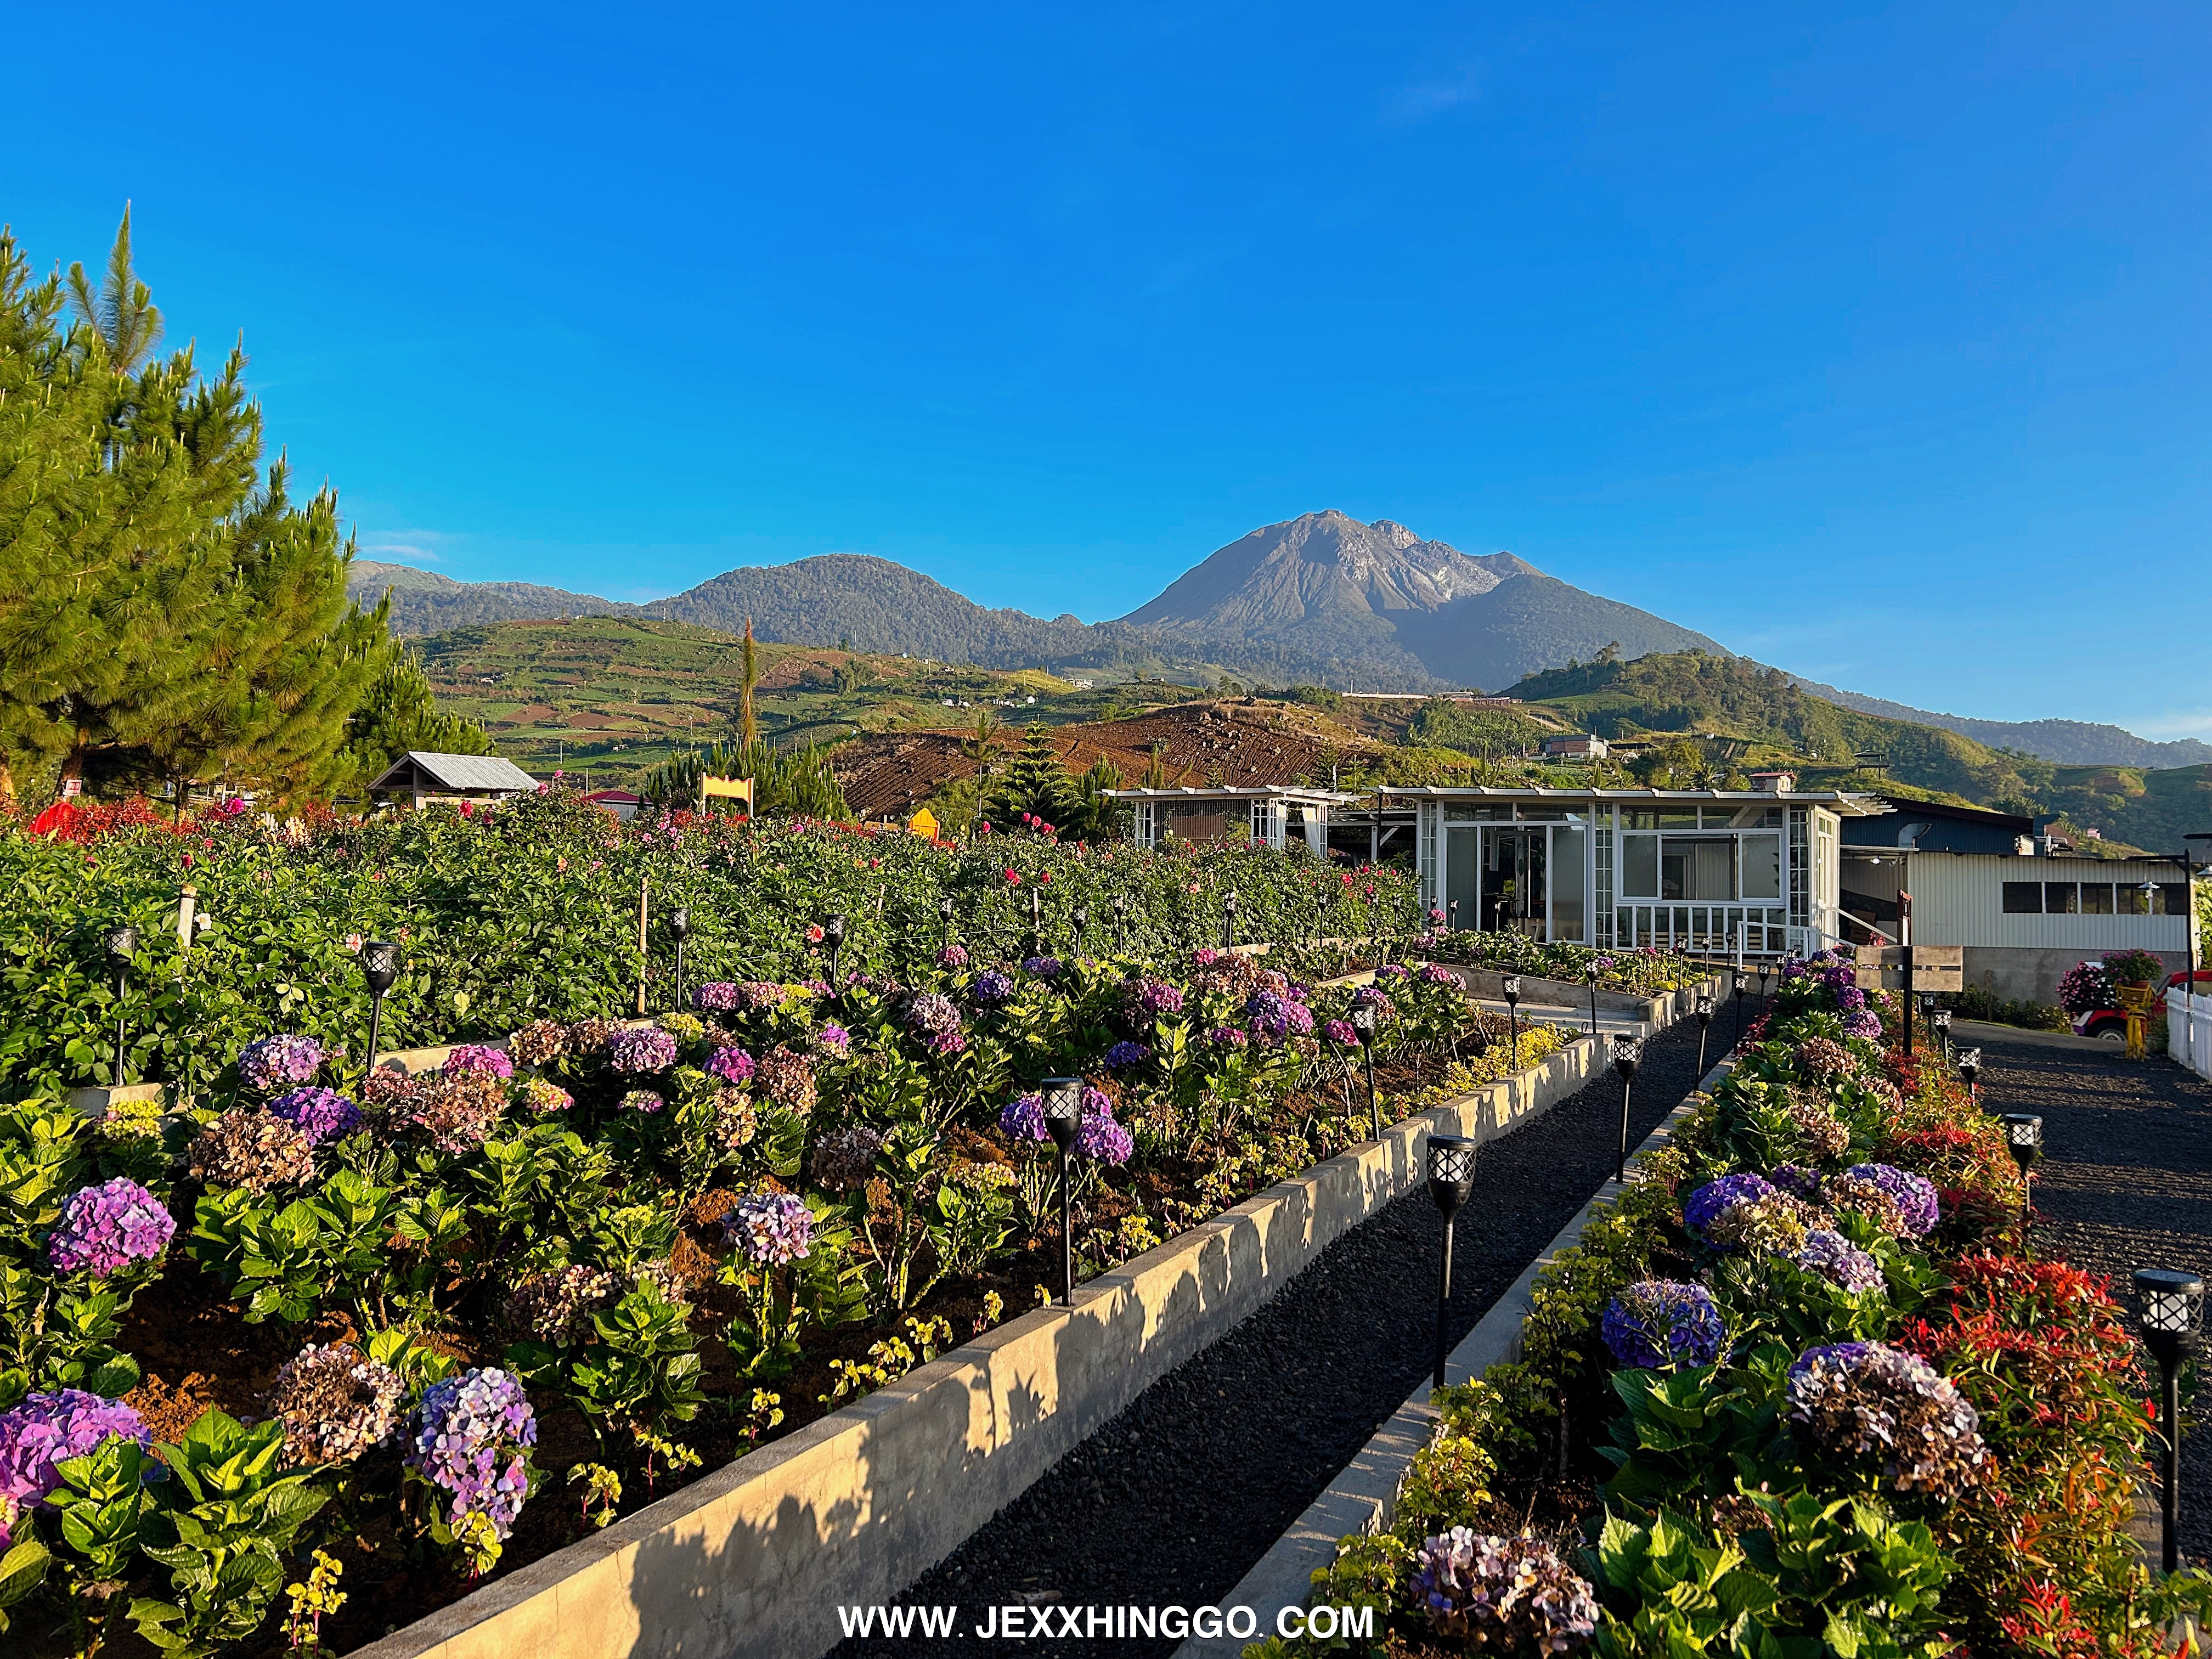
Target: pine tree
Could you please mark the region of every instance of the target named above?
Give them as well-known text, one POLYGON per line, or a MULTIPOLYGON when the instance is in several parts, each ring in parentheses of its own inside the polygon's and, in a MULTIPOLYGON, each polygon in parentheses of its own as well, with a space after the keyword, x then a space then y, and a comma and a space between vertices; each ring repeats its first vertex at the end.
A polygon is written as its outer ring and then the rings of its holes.
POLYGON ((738 711, 738 738, 741 747, 748 752, 757 748, 760 740, 756 707, 756 693, 758 678, 757 656, 751 617, 748 616, 745 621, 741 651, 741 679, 738 711))
POLYGON ((319 787, 329 780, 349 713, 377 673, 384 645, 380 626, 347 602, 343 583, 352 550, 338 534, 335 498, 326 490, 302 507, 289 499, 283 462, 262 470, 262 416, 244 390, 244 351, 234 349, 212 380, 200 376, 191 348, 157 358, 162 319, 133 268, 127 212, 98 294, 80 266, 66 285, 77 317, 65 325, 61 279, 37 283, 13 236, 0 232, 0 759, 24 770, 128 786, 218 775, 283 789, 319 787))
POLYGON ((1081 807, 1077 785, 1058 757, 1048 728, 1038 721, 1026 726, 1023 745, 979 807, 979 817, 999 830, 1018 827, 1024 812, 1056 827, 1065 827, 1081 807))
MULTIPOLYGON (((475 722, 441 710, 426 673, 415 653, 395 642, 379 653, 376 676, 355 713, 343 759, 345 781, 354 787, 362 787, 409 750, 483 756, 495 751, 489 736, 475 722)), ((380 606, 375 618, 380 627, 384 621, 380 606)))

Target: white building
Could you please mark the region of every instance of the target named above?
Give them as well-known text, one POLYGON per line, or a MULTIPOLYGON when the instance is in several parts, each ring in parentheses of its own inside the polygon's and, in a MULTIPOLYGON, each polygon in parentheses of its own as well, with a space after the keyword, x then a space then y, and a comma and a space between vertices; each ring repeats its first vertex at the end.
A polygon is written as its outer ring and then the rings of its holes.
POLYGON ((367 786, 369 797, 387 801, 404 800, 418 811, 428 805, 500 800, 536 791, 537 781, 507 758, 495 756, 459 756, 423 751, 408 751, 367 786))
POLYGON ((1449 925, 1610 948, 1647 945, 1758 957, 1803 955, 1840 942, 1838 833, 1842 819, 1888 812, 1888 805, 1869 796, 1837 792, 1510 788, 1388 786, 1379 792, 1386 802, 1414 806, 1416 865, 1424 903, 1447 910, 1449 925))
POLYGON ((1140 847, 1158 847, 1175 840, 1200 844, 1260 842, 1280 851, 1293 839, 1304 842, 1316 854, 1327 856, 1329 812, 1358 799, 1353 793, 1294 786, 1270 786, 1120 789, 1106 793, 1133 807, 1131 839, 1140 847))

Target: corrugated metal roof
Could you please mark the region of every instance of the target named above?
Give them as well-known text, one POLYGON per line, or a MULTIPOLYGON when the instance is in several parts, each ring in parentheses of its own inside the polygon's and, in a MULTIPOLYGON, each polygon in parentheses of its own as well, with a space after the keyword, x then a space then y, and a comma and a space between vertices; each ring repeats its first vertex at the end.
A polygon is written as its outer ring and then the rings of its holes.
POLYGON ((410 763, 429 781, 446 789, 461 793, 481 791, 530 792, 537 787, 536 780, 505 757, 495 756, 465 756, 410 750, 369 786, 372 789, 384 787, 392 775, 410 763))
POLYGON ((1375 791, 1381 797, 1512 800, 1584 800, 1630 805, 1657 801, 1719 801, 1753 804, 1814 804, 1829 806, 1843 816, 1877 816, 1893 810, 1887 801, 1869 794, 1838 791, 1798 791, 1788 792, 1703 790, 1666 790, 1646 788, 1586 788, 1510 787, 1487 786, 1382 786, 1375 791))

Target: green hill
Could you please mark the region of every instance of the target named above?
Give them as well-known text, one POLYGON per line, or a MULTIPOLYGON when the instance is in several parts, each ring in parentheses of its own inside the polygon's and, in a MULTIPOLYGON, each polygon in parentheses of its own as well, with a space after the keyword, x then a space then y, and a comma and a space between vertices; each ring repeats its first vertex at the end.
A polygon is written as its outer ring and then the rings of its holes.
POLYGON ((1809 784, 1872 789, 1890 788, 2019 812, 2063 815, 2078 828, 2100 828, 2108 840, 2160 851, 2179 851, 2183 831, 2212 829, 2212 768, 2065 767, 2008 749, 1993 748, 1957 732, 1848 708, 1804 691, 1789 675, 1745 659, 1692 651, 1575 665, 1526 678, 1508 693, 1584 731, 1650 750, 1692 738, 1720 763, 1737 770, 1790 765, 1809 784))
MULTIPOLYGON (((483 723, 502 752, 532 770, 590 769, 612 785, 672 755, 729 738, 736 724, 741 674, 739 639, 731 635, 683 623, 628 617, 586 617, 561 621, 508 621, 448 629, 419 641, 418 647, 442 708, 483 723)), ((765 643, 758 645, 757 715, 763 736, 780 743, 837 740, 864 730, 971 724, 981 708, 1010 722, 1039 718, 1051 723, 1095 718, 1126 695, 1034 671, 1005 672, 901 657, 765 643)), ((1181 688, 1147 687, 1161 697, 1175 698, 1181 688)))

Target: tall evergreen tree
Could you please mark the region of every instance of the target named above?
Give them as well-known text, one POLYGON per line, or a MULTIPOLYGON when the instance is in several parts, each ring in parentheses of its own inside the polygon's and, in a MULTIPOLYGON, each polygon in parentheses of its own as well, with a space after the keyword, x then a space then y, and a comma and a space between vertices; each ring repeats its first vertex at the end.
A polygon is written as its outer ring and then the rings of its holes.
POLYGON ((1077 785, 1060 759, 1047 726, 1033 720, 1025 729, 1024 744, 978 808, 981 818, 999 830, 1018 826, 1021 816, 1026 812, 1056 827, 1065 827, 1081 808, 1077 785))
POLYGON ((477 723, 441 710, 419 659, 410 650, 396 647, 381 653, 381 668, 354 714, 343 756, 345 780, 356 787, 363 785, 409 750, 483 756, 495 751, 489 737, 477 723))
POLYGON ((760 741, 756 704, 756 696, 758 677, 757 653, 751 619, 749 615, 745 620, 741 652, 741 681, 739 696, 738 733, 740 746, 748 752, 757 748, 760 741))
POLYGON ((157 357, 161 318, 132 267, 127 213, 97 295, 80 266, 67 283, 78 317, 66 325, 61 279, 36 280, 12 234, 0 231, 0 756, 47 772, 127 784, 226 776, 285 791, 327 782, 350 714, 389 652, 379 623, 348 603, 343 583, 352 550, 338 532, 335 497, 326 489, 304 507, 291 501, 282 459, 264 470, 261 413, 245 392, 243 349, 234 349, 215 379, 202 378, 191 348, 157 357))

